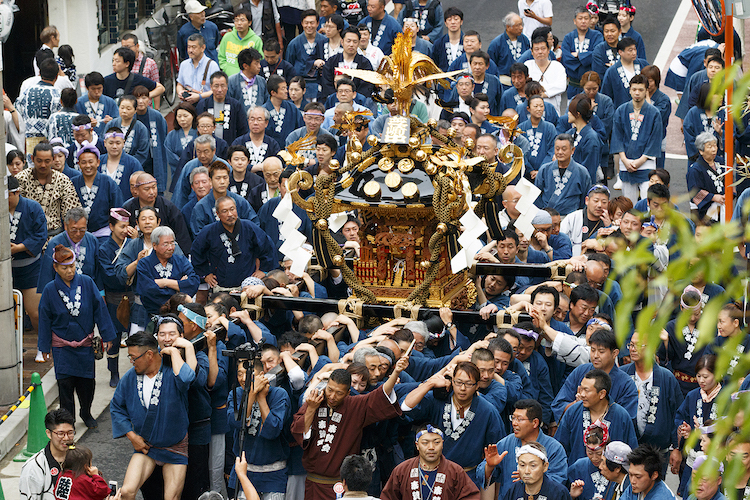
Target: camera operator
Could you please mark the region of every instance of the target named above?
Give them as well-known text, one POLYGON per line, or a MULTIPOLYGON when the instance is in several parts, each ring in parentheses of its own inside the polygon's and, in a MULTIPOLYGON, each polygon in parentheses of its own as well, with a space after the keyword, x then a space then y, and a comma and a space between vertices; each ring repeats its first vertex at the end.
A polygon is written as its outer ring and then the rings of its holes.
MULTIPOLYGON (((287 460, 289 456, 289 445, 283 433, 285 425, 291 416, 291 399, 285 390, 279 387, 271 387, 268 379, 262 371, 256 371, 253 384, 247 386, 247 400, 245 415, 235 416, 240 406, 248 369, 252 369, 252 359, 249 368, 242 362, 238 363, 237 378, 240 386, 230 393, 227 403, 226 416, 229 425, 234 432, 233 454, 238 457, 244 451, 248 465, 247 469, 248 477, 260 495, 265 498, 265 494, 279 494, 283 497, 286 491, 287 481, 287 460), (245 432, 243 450, 239 449, 239 432, 245 432)), ((229 488, 236 488, 236 475, 233 470, 229 480, 229 488)))

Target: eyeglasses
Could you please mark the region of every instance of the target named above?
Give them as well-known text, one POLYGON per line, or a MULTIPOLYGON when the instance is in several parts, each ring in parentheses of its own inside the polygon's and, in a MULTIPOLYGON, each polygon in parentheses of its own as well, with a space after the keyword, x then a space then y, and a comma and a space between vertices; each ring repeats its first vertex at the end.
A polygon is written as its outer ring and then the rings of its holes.
POLYGON ((468 382, 453 380, 453 384, 457 387, 467 388, 470 389, 476 386, 478 384, 473 382, 468 382))
POLYGON ((86 228, 79 229, 77 228, 68 228, 67 232, 74 234, 82 234, 86 232, 86 228))
POLYGON ((72 431, 50 431, 51 433, 56 435, 58 438, 63 439, 66 437, 70 437, 71 438, 75 436, 76 432, 75 430, 70 430, 72 431))
POLYGON ((141 355, 134 357, 131 355, 129 355, 127 356, 131 363, 133 363, 142 357, 151 350, 145 350, 141 355))
POLYGON ((510 415, 510 421, 513 422, 529 421, 530 419, 527 418, 517 417, 514 415, 510 415))
POLYGON ((638 349, 642 349, 646 347, 646 344, 639 344, 637 345, 632 342, 630 342, 626 345, 629 349, 630 350, 638 349))

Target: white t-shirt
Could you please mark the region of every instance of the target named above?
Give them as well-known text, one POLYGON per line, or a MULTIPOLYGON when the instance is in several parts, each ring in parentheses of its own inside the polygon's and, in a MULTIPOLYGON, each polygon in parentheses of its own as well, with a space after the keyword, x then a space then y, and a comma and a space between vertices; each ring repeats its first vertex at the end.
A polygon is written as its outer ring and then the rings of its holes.
POLYGON ((645 431, 647 414, 650 402, 648 401, 649 390, 653 385, 653 373, 652 371, 647 379, 643 380, 636 374, 635 377, 635 382, 638 392, 637 423, 638 430, 641 434, 645 431))
POLYGON ((543 73, 533 58, 525 63, 529 70, 529 77, 533 80, 538 82, 543 86, 548 97, 543 100, 548 103, 552 104, 560 114, 561 94, 567 90, 567 77, 565 69, 563 65, 557 61, 551 61, 547 68, 543 73))
POLYGON ((524 13, 525 9, 529 9, 540 17, 546 18, 553 16, 552 4, 550 0, 534 0, 531 6, 527 4, 526 0, 519 0, 518 3, 519 14, 522 18, 524 23, 523 34, 527 36, 530 41, 534 30, 539 27, 546 26, 535 19, 527 16, 524 13))
POLYGON ((150 401, 157 376, 151 377, 144 375, 143 378, 143 400, 147 409, 148 409, 150 405, 150 401))

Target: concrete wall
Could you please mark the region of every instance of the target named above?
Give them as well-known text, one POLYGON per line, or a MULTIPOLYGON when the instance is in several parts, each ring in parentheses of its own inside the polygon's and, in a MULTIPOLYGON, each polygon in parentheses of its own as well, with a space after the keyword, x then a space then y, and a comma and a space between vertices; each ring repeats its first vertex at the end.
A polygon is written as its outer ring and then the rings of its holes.
MULTIPOLYGON (((66 43, 72 46, 76 58, 75 63, 80 76, 96 70, 106 76, 112 73, 111 59, 114 52, 120 45, 111 44, 99 49, 98 32, 98 12, 100 0, 59 0, 49 2, 49 17, 50 23, 56 25, 60 32, 61 38, 61 43, 66 43)), ((164 7, 160 6, 153 16, 145 20, 140 21, 137 28, 133 31, 140 40, 147 41, 146 27, 161 24, 164 7)), ((171 18, 180 4, 180 0, 174 0, 166 7, 171 18)), ((145 43, 141 42, 139 47, 143 48, 145 43)))

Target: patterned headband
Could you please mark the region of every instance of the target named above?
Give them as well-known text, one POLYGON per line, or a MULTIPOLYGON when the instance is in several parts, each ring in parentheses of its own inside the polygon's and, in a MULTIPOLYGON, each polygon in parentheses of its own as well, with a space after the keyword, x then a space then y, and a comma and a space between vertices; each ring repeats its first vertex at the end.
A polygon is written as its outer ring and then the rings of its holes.
POLYGON ((536 456, 545 462, 548 462, 548 458, 546 454, 540 450, 527 444, 520 447, 516 452, 516 459, 518 460, 519 457, 524 454, 531 454, 536 456))
POLYGON ((150 180, 141 182, 137 182, 135 185, 135 187, 139 187, 145 185, 158 182, 155 180, 157 179, 154 179, 150 180))
POLYGON ((584 442, 586 447, 591 450, 594 451, 604 448, 609 441, 609 435, 608 426, 602 422, 597 420, 584 430, 584 442), (595 428, 601 429, 603 433, 602 441, 597 445, 592 445, 587 443, 587 439, 590 434, 595 428))
POLYGON ((120 208, 112 208, 109 213, 110 217, 116 220, 123 222, 128 222, 131 215, 127 210, 120 208))
POLYGON ((680 304, 683 309, 687 309, 695 311, 702 308, 702 301, 699 300, 699 302, 693 306, 687 305, 684 299, 688 292, 696 292, 700 297, 701 293, 697 288, 692 285, 688 285, 684 290, 681 296, 680 300, 680 304))
POLYGON ((124 139, 125 137, 124 133, 120 132, 112 131, 114 132, 106 132, 104 136, 105 140, 112 138, 119 138, 124 139))
POLYGON ((53 261, 55 264, 62 265, 71 265, 75 263, 75 255, 74 255, 67 261, 58 261, 56 257, 55 257, 53 252, 53 261))
POLYGON ((91 153, 96 155, 97 159, 101 158, 100 157, 100 153, 98 149, 95 145, 88 142, 89 141, 84 141, 81 148, 76 152, 76 159, 79 159, 82 154, 87 153, 91 153))
POLYGON ((621 5, 620 10, 627 12, 631 14, 635 14, 636 12, 636 8, 633 6, 622 6, 621 5))
POLYGON ((161 325, 165 323, 174 323, 177 327, 180 334, 184 334, 183 325, 180 320, 170 316, 160 316, 157 321, 154 335, 156 336, 158 334, 158 330, 161 325))
POLYGON ((76 126, 72 126, 72 129, 75 131, 91 130, 92 128, 91 123, 87 123, 85 124, 76 126))
POLYGON ((69 155, 69 150, 63 146, 53 146, 53 155, 62 154, 67 158, 69 155))
POLYGON ((593 324, 595 324, 601 328, 612 331, 612 329, 610 325, 604 321, 598 318, 593 318, 589 319, 586 325, 587 327, 593 324))
POLYGON ((589 2, 586 4, 586 8, 590 13, 598 15, 599 13, 599 8, 596 2, 589 2))
POLYGON ((438 435, 442 438, 444 438, 444 434, 440 429, 435 427, 430 424, 427 424, 426 429, 418 432, 416 436, 415 440, 418 441, 422 435, 429 433, 437 434, 438 435))

